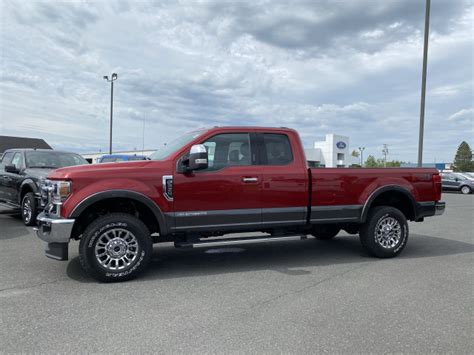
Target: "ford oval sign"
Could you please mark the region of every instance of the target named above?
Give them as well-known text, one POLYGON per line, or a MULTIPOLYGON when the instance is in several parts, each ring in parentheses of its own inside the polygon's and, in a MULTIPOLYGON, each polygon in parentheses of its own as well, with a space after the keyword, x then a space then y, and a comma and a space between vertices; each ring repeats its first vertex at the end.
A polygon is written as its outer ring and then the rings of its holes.
POLYGON ((346 143, 342 141, 340 141, 336 143, 336 147, 340 149, 345 149, 346 147, 346 143))

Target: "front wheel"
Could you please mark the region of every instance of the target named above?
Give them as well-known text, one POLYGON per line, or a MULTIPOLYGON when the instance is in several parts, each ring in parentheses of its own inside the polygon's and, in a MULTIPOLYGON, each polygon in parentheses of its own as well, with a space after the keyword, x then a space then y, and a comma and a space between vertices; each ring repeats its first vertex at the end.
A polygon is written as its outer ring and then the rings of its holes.
POLYGON ((471 192, 471 188, 468 186, 462 186, 461 191, 464 194, 470 194, 471 192))
POLYGON ((79 254, 81 265, 86 272, 95 279, 105 282, 122 281, 128 280, 134 278, 145 269, 151 259, 152 251, 152 239, 148 229, 142 221, 132 215, 121 213, 113 213, 98 218, 86 228, 81 239, 79 247, 79 254))
POLYGON ((379 206, 374 208, 370 211, 366 222, 361 226, 360 233, 360 241, 369 254, 381 258, 387 258, 397 256, 403 249, 406 245, 408 238, 408 224, 406 218, 402 212, 395 208, 387 206, 379 206))
POLYGON ((24 195, 24 196, 22 200, 21 207, 22 220, 26 226, 31 226, 36 225, 36 220, 38 212, 36 200, 34 193, 30 192, 29 192, 24 195))

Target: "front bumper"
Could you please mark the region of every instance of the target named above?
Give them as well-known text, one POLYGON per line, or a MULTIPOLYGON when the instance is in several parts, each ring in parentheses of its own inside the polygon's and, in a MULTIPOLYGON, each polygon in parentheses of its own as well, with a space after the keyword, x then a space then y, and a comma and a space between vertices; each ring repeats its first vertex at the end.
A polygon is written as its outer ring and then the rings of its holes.
POLYGON ((38 226, 36 230, 36 233, 39 238, 47 243, 45 250, 46 256, 57 260, 68 260, 68 245, 75 220, 73 219, 66 219, 55 216, 42 211, 37 218, 38 226))

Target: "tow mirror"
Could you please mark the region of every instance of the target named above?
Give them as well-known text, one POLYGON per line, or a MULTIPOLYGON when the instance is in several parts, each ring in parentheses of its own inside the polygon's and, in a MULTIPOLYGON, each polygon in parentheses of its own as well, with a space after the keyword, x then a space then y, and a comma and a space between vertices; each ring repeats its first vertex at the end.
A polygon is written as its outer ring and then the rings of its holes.
POLYGON ((19 173, 19 169, 17 169, 15 165, 6 165, 5 167, 5 171, 9 173, 19 173))
POLYGON ((183 161, 184 166, 186 171, 190 171, 201 170, 208 168, 208 154, 205 146, 201 144, 192 145, 189 155, 187 159, 183 161))

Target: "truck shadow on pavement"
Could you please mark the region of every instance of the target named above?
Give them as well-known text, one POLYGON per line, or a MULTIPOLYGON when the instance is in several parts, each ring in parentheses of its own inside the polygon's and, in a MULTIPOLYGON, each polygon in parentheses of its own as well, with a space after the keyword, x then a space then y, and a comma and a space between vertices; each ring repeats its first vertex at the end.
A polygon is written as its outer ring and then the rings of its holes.
MULTIPOLYGON (((146 271, 136 279, 136 282, 185 277, 209 276, 219 274, 266 270, 277 272, 292 276, 308 275, 313 271, 306 268, 338 264, 390 262, 429 257, 434 257, 470 253, 474 252, 474 245, 467 243, 443 238, 412 234, 406 248, 399 257, 392 259, 380 259, 374 258, 365 253, 359 242, 358 236, 341 236, 329 241, 319 241, 310 237, 304 241, 277 242, 266 244, 245 245, 231 248, 176 249, 168 244, 164 246, 155 246, 152 261, 146 271), (216 249, 218 252, 209 252, 216 249)), ((96 282, 81 270, 78 256, 69 261, 66 274, 72 279, 82 282, 96 282)))

